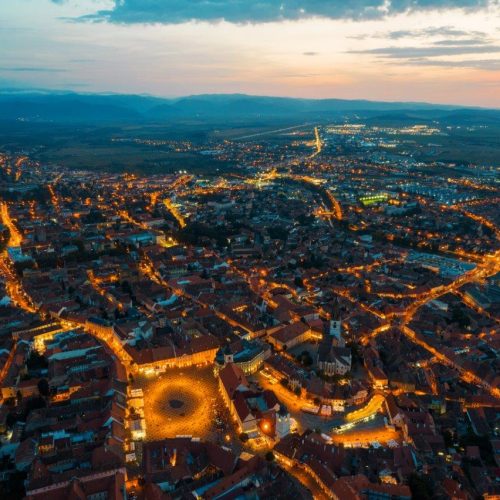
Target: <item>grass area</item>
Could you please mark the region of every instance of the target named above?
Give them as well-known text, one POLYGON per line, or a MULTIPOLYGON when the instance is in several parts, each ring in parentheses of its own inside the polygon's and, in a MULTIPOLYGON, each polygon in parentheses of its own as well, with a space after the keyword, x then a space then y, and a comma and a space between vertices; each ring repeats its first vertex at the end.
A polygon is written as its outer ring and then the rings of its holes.
MULTIPOLYGON (((500 166, 500 143, 498 139, 500 135, 500 128, 493 126, 478 128, 471 130, 464 128, 455 128, 445 132, 449 135, 421 136, 411 136, 405 135, 391 136, 402 141, 414 142, 415 146, 415 157, 424 161, 437 161, 461 163, 465 164, 474 163, 487 166, 500 166)), ((404 143, 397 149, 400 151, 408 148, 410 144, 404 143)))
POLYGON ((62 164, 70 168, 79 169, 117 171, 125 171, 151 174, 158 173, 169 173, 184 169, 196 173, 208 173, 225 171, 226 172, 232 171, 231 165, 209 156, 205 156, 195 152, 181 152, 163 151, 156 149, 121 144, 116 146, 112 145, 100 145, 75 143, 64 147, 49 149, 38 156, 42 160, 62 164))

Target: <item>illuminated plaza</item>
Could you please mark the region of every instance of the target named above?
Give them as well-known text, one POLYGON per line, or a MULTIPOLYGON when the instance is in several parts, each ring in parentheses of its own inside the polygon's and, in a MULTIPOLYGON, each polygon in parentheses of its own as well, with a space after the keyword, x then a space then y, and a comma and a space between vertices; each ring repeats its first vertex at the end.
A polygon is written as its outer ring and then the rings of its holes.
POLYGON ((396 429, 390 426, 385 425, 383 416, 377 413, 373 418, 367 421, 358 423, 353 427, 342 432, 334 432, 330 434, 331 442, 336 445, 342 445, 345 447, 369 447, 370 445, 381 446, 390 446, 394 447, 401 446, 402 438, 401 433, 396 429))
POLYGON ((215 421, 216 413, 224 411, 224 406, 217 388, 217 384, 211 368, 198 368, 194 367, 185 369, 172 369, 158 376, 144 377, 137 380, 137 387, 143 388, 144 396, 144 408, 146 424, 146 440, 156 440, 184 435, 208 439, 216 433, 215 421))

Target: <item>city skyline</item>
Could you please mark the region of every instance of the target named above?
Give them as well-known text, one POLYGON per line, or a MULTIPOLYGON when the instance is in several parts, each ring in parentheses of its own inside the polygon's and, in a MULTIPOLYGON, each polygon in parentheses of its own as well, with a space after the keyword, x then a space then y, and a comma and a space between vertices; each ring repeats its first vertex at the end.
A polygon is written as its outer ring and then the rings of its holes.
POLYGON ((500 59, 499 2, 493 1, 418 2, 408 11, 408 2, 360 2, 350 10, 338 2, 295 2, 291 3, 261 2, 252 8, 240 2, 176 2, 174 8, 155 1, 144 3, 132 1, 117 2, 37 1, 28 0, 4 6, 0 10, 2 51, 0 55, 0 88, 71 90, 89 92, 143 93, 168 97, 208 93, 242 93, 291 97, 361 99, 392 101, 420 101, 490 107, 500 107, 500 59))

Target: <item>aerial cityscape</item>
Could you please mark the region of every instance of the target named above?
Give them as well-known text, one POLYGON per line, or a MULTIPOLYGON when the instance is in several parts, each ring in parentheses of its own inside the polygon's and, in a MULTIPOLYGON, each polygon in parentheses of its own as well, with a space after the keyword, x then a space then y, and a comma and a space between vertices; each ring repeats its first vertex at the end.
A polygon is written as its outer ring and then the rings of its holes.
MULTIPOLYGON (((97 1, 86 7, 76 1, 28 0, 0 8, 6 43, 0 55, 0 499, 100 499, 438 499, 500 499, 500 67, 493 57, 500 52, 500 6, 497 1, 401 2, 240 2, 97 1), (369 44, 336 51, 339 76, 360 64, 368 53, 367 67, 350 74, 351 91, 306 68, 300 82, 286 83, 285 70, 255 48, 265 46, 269 27, 287 38, 290 49, 304 37, 311 42, 298 50, 312 60, 326 48, 325 25, 336 27, 342 39, 369 44), (162 32, 164 52, 179 50, 166 74, 155 67, 136 80, 147 47, 154 52, 162 32), (402 38, 421 47, 408 52, 413 69, 395 54, 402 38), (243 61, 215 49, 233 39, 243 61), (255 71, 242 85, 240 69, 254 57, 255 71), (368 84, 370 64, 390 73, 368 84), (392 56, 375 41, 385 37, 394 41, 392 56), (213 57, 199 48, 196 36, 205 37, 213 57), (248 40, 249 29, 262 34, 260 40, 248 40), (121 60, 124 37, 130 61, 121 60)), ((279 41, 284 60, 289 56, 284 39, 279 41)))

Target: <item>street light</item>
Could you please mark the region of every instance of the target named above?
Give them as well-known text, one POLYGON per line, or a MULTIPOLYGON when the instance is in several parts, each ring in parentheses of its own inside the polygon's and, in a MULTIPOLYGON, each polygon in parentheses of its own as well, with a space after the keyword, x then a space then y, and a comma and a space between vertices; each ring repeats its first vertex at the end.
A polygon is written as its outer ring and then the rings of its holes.
POLYGON ((266 433, 268 433, 269 432, 271 427, 268 421, 264 420, 263 422, 262 420, 261 426, 262 430, 266 433))

